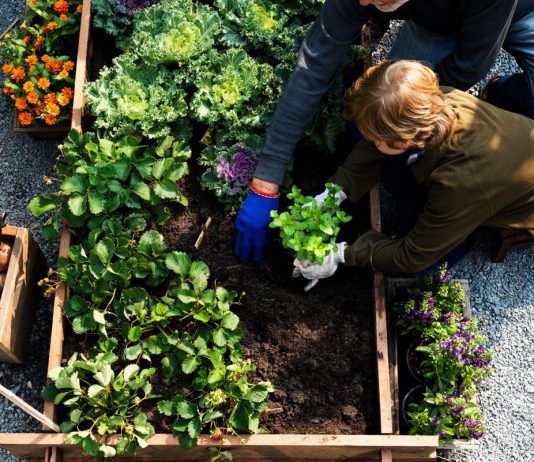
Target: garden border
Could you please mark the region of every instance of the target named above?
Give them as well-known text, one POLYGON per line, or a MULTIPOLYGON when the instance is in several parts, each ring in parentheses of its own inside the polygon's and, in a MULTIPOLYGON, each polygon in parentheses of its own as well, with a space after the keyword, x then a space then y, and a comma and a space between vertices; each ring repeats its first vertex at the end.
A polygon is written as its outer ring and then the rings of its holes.
MULTIPOLYGON (((395 407, 395 392, 389 356, 384 276, 381 272, 375 272, 373 279, 373 296, 375 311, 375 331, 379 397, 380 435, 298 435, 294 434, 276 435, 261 434, 225 438, 222 444, 223 449, 231 449, 236 458, 245 457, 247 461, 272 460, 334 460, 345 459, 390 462, 394 460, 410 461, 435 460, 438 436, 398 435, 394 430, 395 415, 398 411, 395 407)), ((0 444, 17 457, 24 457, 29 462, 71 462, 84 460, 80 447, 64 442, 66 434, 46 433, 52 429, 45 427, 43 433, 0 434, 0 444)), ((171 434, 156 434, 148 442, 148 448, 138 450, 136 456, 121 456, 113 460, 124 461, 146 461, 163 462, 167 460, 206 460, 208 447, 220 447, 221 443, 213 440, 206 434, 199 438, 197 447, 191 450, 181 448, 176 438, 171 434)), ((72 128, 82 131, 84 100, 82 89, 87 69, 90 35, 90 0, 84 0, 77 63, 72 128)), ((62 308, 68 295, 66 287, 61 283, 56 292, 54 302, 48 371, 61 365, 64 338, 62 308)), ((371 192, 371 220, 373 229, 380 230, 379 188, 375 185, 371 192)), ((59 256, 66 258, 71 241, 70 231, 64 226, 61 232, 59 256)), ((45 401, 44 414, 55 421, 57 416, 57 409, 53 402, 45 401)))

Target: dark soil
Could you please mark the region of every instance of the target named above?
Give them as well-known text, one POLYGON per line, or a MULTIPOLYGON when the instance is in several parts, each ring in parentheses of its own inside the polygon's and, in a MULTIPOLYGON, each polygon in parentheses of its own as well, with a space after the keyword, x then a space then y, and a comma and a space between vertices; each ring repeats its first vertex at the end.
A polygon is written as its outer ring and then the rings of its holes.
MULTIPOLYGON (((271 399, 268 416, 263 425, 271 433, 358 434, 379 433, 373 311, 371 296, 371 271, 341 266, 334 276, 320 283, 309 293, 303 292, 304 280, 291 278, 293 256, 282 248, 276 235, 267 248, 264 259, 260 265, 242 263, 234 254, 234 217, 227 217, 211 194, 201 191, 192 174, 183 185, 190 202, 188 209, 176 208, 170 221, 160 229, 169 246, 188 253, 193 259, 205 261, 211 269, 211 281, 238 292, 245 292, 240 304, 233 308, 240 318, 244 334, 243 343, 245 355, 257 366, 253 379, 271 381, 277 388, 271 399), (213 220, 198 250, 193 246, 208 216, 213 220)), ((295 182, 308 194, 321 193, 325 181, 335 168, 338 159, 331 157, 318 162, 308 156, 297 160, 295 171, 301 171, 303 179, 295 177, 295 182), (306 165, 306 173, 298 169, 299 162, 306 165), (315 167, 308 177, 310 164, 315 167)), ((353 241, 359 233, 368 230, 368 200, 363 200, 359 205, 343 207, 355 218, 343 230, 339 240, 353 241)))

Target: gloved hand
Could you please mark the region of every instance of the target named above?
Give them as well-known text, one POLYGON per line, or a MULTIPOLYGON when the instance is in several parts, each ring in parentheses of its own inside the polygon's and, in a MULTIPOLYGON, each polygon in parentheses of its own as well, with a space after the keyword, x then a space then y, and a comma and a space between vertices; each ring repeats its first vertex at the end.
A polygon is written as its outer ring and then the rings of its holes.
MULTIPOLYGON (((326 188, 323 192, 315 196, 314 199, 320 207, 322 207, 326 198, 328 194, 328 190, 326 188)), ((337 205, 340 205, 343 201, 347 199, 347 194, 342 190, 338 192, 335 195, 337 201, 337 205)), ((304 206, 311 206, 311 202, 309 202, 303 205, 304 206)))
POLYGON ((344 253, 347 245, 347 242, 337 243, 337 251, 329 253, 324 259, 322 264, 311 263, 305 260, 303 261, 295 259, 293 263, 295 267, 292 274, 292 277, 297 277, 301 276, 311 281, 305 286, 304 291, 308 291, 312 288, 322 279, 332 276, 337 270, 339 263, 345 263, 344 253))
POLYGON ((271 210, 278 210, 279 202, 277 195, 264 195, 260 192, 251 189, 237 217, 236 222, 237 238, 235 248, 235 252, 245 263, 252 254, 254 263, 258 264, 262 260, 265 244, 270 233, 269 224, 273 219, 270 215, 271 210))

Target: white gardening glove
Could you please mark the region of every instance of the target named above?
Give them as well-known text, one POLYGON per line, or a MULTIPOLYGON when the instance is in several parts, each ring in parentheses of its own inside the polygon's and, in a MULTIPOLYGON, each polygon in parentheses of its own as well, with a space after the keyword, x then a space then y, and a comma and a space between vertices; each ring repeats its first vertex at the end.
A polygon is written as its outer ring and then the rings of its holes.
MULTIPOLYGON (((326 198, 328 194, 328 190, 326 188, 323 192, 315 196, 314 199, 320 207, 322 207, 326 198)), ((336 200, 337 200, 337 204, 340 205, 343 201, 347 199, 347 194, 342 190, 335 194, 336 200)), ((312 202, 310 202, 303 204, 303 207, 310 206, 311 206, 312 202)))
POLYGON ((305 286, 304 291, 308 291, 314 287, 320 280, 332 276, 337 270, 339 263, 345 263, 344 253, 347 245, 347 242, 337 243, 337 251, 329 253, 324 259, 322 264, 311 263, 306 260, 301 260, 295 259, 293 263, 295 267, 292 274, 292 277, 297 277, 301 276, 311 281, 305 286))

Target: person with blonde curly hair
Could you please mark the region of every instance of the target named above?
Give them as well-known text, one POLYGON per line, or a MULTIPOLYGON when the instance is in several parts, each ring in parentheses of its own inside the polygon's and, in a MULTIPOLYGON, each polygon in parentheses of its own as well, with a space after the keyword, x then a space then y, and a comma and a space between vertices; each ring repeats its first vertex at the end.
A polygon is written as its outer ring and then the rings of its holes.
POLYGON ((322 266, 295 260, 295 273, 312 280, 332 276, 340 263, 358 266, 369 266, 378 271, 414 273, 428 269, 437 262, 457 258, 458 248, 481 224, 489 227, 527 229, 534 233, 534 120, 496 107, 462 91, 439 85, 438 78, 432 70, 418 61, 385 61, 370 68, 345 92, 343 116, 359 127, 365 139, 359 142, 329 181, 341 186, 345 197, 356 203, 380 179, 393 192, 399 203, 399 216, 404 228, 396 237, 369 230, 350 245, 344 242, 338 244, 338 251, 327 256, 322 266))

